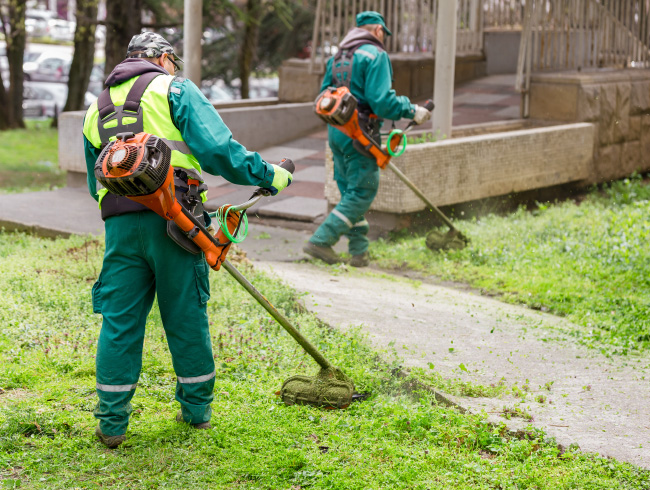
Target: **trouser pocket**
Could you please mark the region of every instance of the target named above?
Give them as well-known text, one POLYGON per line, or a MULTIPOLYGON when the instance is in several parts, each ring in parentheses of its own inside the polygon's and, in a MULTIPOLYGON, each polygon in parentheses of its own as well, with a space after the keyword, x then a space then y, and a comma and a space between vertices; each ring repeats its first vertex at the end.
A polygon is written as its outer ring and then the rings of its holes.
POLYGON ((205 260, 201 260, 200 262, 196 262, 194 267, 195 271, 196 286, 198 291, 199 298, 200 304, 206 304, 210 298, 209 272, 210 270, 208 265, 205 260))
POLYGON ((101 272, 97 280, 94 284, 92 288, 91 295, 92 299, 93 313, 102 314, 102 275, 101 272))

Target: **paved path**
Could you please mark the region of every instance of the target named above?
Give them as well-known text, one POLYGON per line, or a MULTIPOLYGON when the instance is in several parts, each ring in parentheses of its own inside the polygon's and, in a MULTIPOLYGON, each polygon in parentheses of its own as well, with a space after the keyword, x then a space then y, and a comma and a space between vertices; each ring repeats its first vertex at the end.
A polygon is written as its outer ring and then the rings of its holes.
POLYGON ((577 346, 565 333, 578 327, 553 316, 457 290, 395 276, 379 271, 316 266, 310 263, 256 262, 259 266, 280 277, 304 296, 305 305, 327 323, 342 329, 360 325, 377 348, 389 348, 393 344, 406 366, 429 369, 430 362, 443 377, 487 385, 503 383, 525 390, 525 399, 511 395, 495 398, 451 398, 473 412, 486 411, 494 422, 506 422, 513 430, 531 425, 542 428, 566 447, 576 442, 583 451, 600 453, 650 469, 650 384, 650 356, 608 359, 598 352, 577 346), (515 416, 506 421, 502 414, 504 407, 521 410, 534 418, 531 422, 515 416))

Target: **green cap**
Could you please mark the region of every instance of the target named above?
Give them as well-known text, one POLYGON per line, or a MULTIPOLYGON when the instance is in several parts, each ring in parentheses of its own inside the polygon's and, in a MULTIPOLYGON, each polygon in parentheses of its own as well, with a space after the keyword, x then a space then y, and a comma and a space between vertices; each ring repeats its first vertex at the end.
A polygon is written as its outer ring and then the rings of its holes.
POLYGON ((387 27, 383 16, 379 12, 373 11, 366 11, 359 13, 356 17, 356 24, 358 28, 364 25, 372 25, 374 24, 381 25, 388 36, 392 35, 391 31, 387 27))

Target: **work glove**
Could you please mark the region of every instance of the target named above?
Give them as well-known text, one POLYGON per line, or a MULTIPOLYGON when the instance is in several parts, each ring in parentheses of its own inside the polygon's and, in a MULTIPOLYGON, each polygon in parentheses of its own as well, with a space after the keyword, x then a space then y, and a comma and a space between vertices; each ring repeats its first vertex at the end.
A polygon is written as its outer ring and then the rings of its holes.
POLYGON ((419 125, 427 121, 431 118, 432 113, 424 107, 415 104, 415 114, 413 119, 416 124, 419 125))
POLYGON ((272 195, 274 196, 280 192, 285 188, 291 184, 292 180, 292 174, 287 170, 283 168, 278 165, 273 164, 274 172, 274 177, 270 187, 267 188, 270 190, 272 195))

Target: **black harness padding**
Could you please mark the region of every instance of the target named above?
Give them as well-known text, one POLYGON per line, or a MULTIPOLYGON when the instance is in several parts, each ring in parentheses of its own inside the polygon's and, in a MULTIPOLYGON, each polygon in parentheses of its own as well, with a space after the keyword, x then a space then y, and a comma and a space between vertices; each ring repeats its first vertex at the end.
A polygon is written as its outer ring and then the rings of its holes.
MULTIPOLYGON (((137 79, 127 95, 124 105, 119 107, 115 106, 110 95, 110 87, 106 88, 100 95, 97 102, 99 115, 98 122, 98 128, 101 141, 101 147, 104 148, 109 142, 111 137, 124 132, 132 132, 136 134, 143 131, 143 116, 141 102, 144 93, 154 78, 162 74, 158 72, 148 72, 143 74, 137 79), (123 123, 123 117, 136 118, 135 122, 128 124, 123 123), (117 120, 117 125, 106 129, 104 125, 113 120, 117 120)), ((108 217, 142 211, 149 211, 149 208, 124 196, 118 196, 109 192, 101 200, 101 218, 105 221, 108 217)))
POLYGON ((158 72, 148 72, 141 75, 135 82, 128 93, 125 101, 122 106, 116 107, 113 102, 110 95, 110 87, 107 87, 100 95, 97 102, 99 115, 98 122, 98 128, 102 147, 108 144, 111 138, 120 133, 129 132, 136 134, 143 132, 143 117, 141 103, 144 93, 150 84, 157 76, 162 74, 158 72), (126 125, 123 121, 124 117, 135 118, 136 121, 126 125), (109 128, 105 127, 107 123, 114 121, 117 121, 117 125, 109 128))
MULTIPOLYGON (((364 42, 347 49, 340 49, 334 57, 334 61, 332 65, 332 82, 337 87, 345 86, 350 89, 353 67, 354 53, 362 46, 369 42, 364 42)), ((374 114, 369 104, 358 102, 358 111, 359 125, 368 138, 375 141, 377 146, 381 145, 380 129, 383 120, 377 117, 370 117, 374 114)), ((361 154, 369 158, 376 158, 358 141, 354 139, 353 144, 354 148, 361 154)), ((378 46, 381 50, 383 47, 378 46)), ((369 43, 376 45, 375 43, 369 43)))
POLYGON ((334 57, 334 61, 332 67, 332 82, 336 88, 343 86, 350 88, 353 64, 354 53, 359 46, 352 49, 340 49, 334 57))

